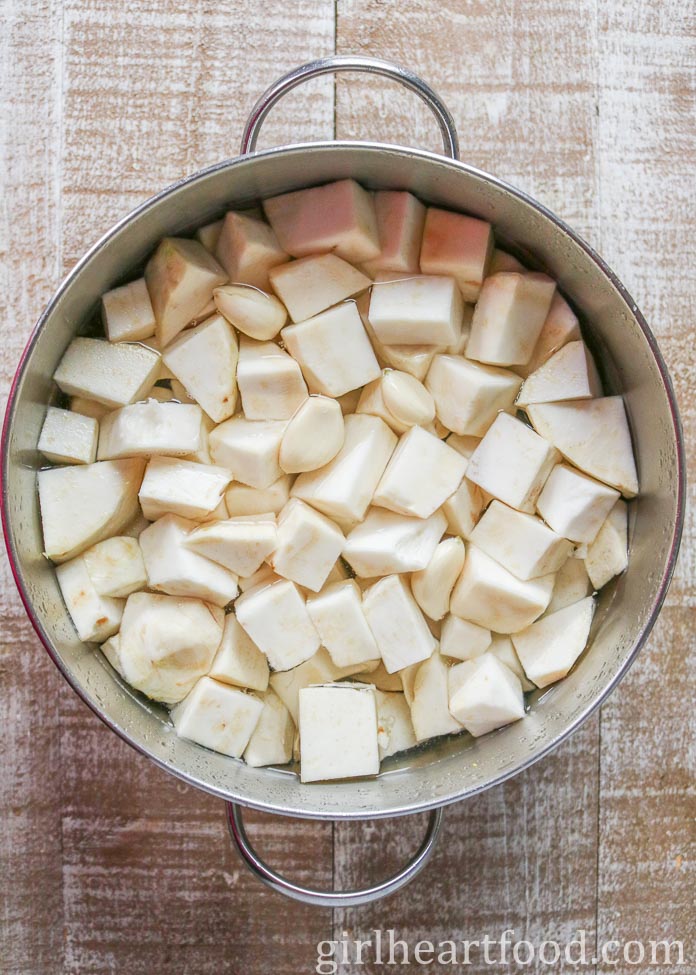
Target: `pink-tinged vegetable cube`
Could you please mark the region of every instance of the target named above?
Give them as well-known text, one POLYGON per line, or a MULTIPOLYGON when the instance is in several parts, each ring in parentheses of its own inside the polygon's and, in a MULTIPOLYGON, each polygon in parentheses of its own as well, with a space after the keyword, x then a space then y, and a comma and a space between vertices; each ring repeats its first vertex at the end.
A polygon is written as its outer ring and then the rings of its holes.
POLYGON ((493 247, 493 237, 491 225, 485 221, 457 213, 430 207, 427 212, 420 255, 420 269, 424 274, 450 275, 456 279, 465 301, 474 303, 478 298, 487 270, 493 247))
POLYGON ((365 263, 365 270, 373 276, 377 271, 389 271, 418 273, 420 251, 426 212, 425 206, 413 195, 404 191, 377 191, 374 196, 374 202, 379 236, 380 254, 374 259, 365 263))
POLYGON ((556 291, 553 298, 552 303, 530 359, 525 365, 520 365, 517 370, 519 374, 525 378, 537 369, 551 357, 556 351, 569 342, 582 339, 578 318, 560 293, 556 291))
POLYGON ((288 254, 282 249, 272 229, 264 221, 231 210, 225 217, 216 248, 216 258, 227 272, 232 282, 248 284, 266 290, 270 289, 268 273, 271 268, 288 261, 288 254))

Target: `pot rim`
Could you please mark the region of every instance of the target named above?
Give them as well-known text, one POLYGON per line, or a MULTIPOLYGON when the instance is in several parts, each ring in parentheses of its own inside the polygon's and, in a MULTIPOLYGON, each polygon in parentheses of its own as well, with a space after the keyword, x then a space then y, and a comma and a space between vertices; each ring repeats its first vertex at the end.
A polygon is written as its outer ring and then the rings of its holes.
POLYGON ((36 323, 23 350, 9 391, 0 442, 2 457, 2 491, 0 495, 0 517, 11 571, 29 620, 49 656, 73 690, 98 718, 128 744, 159 767, 187 783, 219 798, 262 811, 310 819, 348 820, 365 818, 365 813, 348 810, 330 815, 309 812, 305 809, 281 807, 235 795, 204 782, 160 759, 110 718, 75 680, 69 668, 64 665, 36 614, 23 579, 10 522, 7 485, 10 462, 9 445, 17 402, 17 395, 30 358, 39 336, 64 292, 106 244, 134 219, 183 187, 256 158, 324 150, 364 149, 375 152, 389 151, 437 163, 476 177, 503 190, 540 213, 574 241, 617 290, 644 335, 658 369, 668 401, 674 432, 677 463, 677 492, 675 520, 668 556, 650 612, 630 651, 612 678, 589 704, 555 738, 519 764, 465 791, 383 810, 370 810, 369 818, 378 819, 426 811, 451 804, 500 784, 528 768, 554 750, 582 725, 615 689, 632 665, 647 639, 663 605, 676 565, 685 517, 686 467, 683 431, 671 377, 653 334, 632 296, 600 255, 579 235, 552 211, 523 191, 481 169, 434 152, 394 144, 369 141, 327 140, 316 142, 293 143, 223 160, 181 178, 139 204, 112 226, 82 257, 60 283, 36 323))

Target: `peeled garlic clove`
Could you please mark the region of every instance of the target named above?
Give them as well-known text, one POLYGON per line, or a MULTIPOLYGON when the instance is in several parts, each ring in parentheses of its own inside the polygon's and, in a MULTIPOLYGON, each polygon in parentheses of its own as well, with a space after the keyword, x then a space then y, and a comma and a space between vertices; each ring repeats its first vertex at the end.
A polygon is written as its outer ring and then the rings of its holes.
POLYGON ((425 426, 435 418, 435 405, 432 395, 419 380, 407 373, 397 370, 385 370, 382 382, 382 394, 386 407, 397 420, 410 427, 417 425, 425 426))
POLYGON ((412 594, 423 612, 432 620, 440 620, 448 613, 451 593, 464 565, 465 550, 462 538, 446 538, 437 547, 428 565, 423 569, 412 574, 411 581, 412 594))
POLYGON ((254 339, 265 341, 274 338, 287 321, 287 312, 282 303, 274 296, 254 287, 241 284, 230 284, 215 289, 213 296, 218 311, 233 325, 240 331, 254 339))
POLYGON ((311 396, 301 404, 286 427, 280 446, 279 461, 281 469, 287 473, 297 473, 315 470, 323 466, 335 457, 343 445, 345 433, 343 416, 340 406, 335 400, 322 396, 311 396))

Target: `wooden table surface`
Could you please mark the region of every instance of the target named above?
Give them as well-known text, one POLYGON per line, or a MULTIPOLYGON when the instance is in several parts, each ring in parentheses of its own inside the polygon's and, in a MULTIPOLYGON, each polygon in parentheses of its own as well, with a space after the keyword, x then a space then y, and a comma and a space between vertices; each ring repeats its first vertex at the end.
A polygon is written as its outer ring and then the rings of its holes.
MULTIPOLYGON (((694 8, 684 2, 467 0, 200 0, 105 3, 88 0, 3 0, 0 51, 2 82, 0 249, 1 360, 3 397, 33 323, 59 280, 114 221, 165 184, 236 152, 243 122, 256 96, 280 73, 312 57, 351 52, 392 57, 421 73, 444 97, 459 124, 463 159, 522 187, 566 219, 607 258, 631 291, 656 332, 677 386, 688 448, 696 444, 694 305, 696 133, 694 8)), ((315 971, 318 941, 392 928, 405 940, 480 939, 513 928, 518 939, 567 941, 584 928, 589 944, 666 938, 684 941, 687 966, 590 965, 584 972, 695 972, 693 739, 696 576, 696 528, 691 507, 678 568, 663 614, 638 662, 606 706, 555 753, 508 783, 448 810, 439 849, 421 877, 402 893, 375 907, 334 912, 304 908, 265 890, 243 868, 227 841, 222 804, 162 773, 116 738, 71 692, 38 644, 3 562, 0 718, 0 973, 283 975, 315 971)), ((385 82, 344 77, 295 91, 272 115, 263 132, 262 145, 336 136, 439 146, 436 124, 415 98, 385 82)), ((252 835, 270 860, 301 881, 346 887, 378 878, 418 844, 423 818, 387 823, 324 824, 252 815, 252 835)), ((386 970, 347 961, 340 973, 386 970)), ((536 962, 524 972, 575 970, 536 962)))

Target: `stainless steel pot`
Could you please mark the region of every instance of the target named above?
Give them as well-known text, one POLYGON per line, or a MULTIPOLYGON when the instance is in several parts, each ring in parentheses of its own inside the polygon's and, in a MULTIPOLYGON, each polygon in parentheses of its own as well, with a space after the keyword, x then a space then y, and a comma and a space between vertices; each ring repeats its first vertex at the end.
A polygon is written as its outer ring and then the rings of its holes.
POLYGON ((2 515, 10 561, 25 608, 44 646, 71 686, 102 720, 134 748, 185 781, 226 800, 230 830, 246 862, 265 883, 297 899, 328 906, 366 903, 400 888, 418 872, 432 850, 441 821, 442 807, 498 784, 537 761, 571 734, 614 689, 647 639, 664 599, 676 560, 683 519, 685 486, 682 432, 671 381, 654 337, 631 297, 602 259, 556 216, 518 190, 459 161, 456 130, 449 112, 431 89, 410 72, 388 62, 356 57, 333 57, 301 67, 272 86, 256 104, 243 134, 242 155, 189 176, 150 199, 117 224, 90 250, 61 285, 38 322, 22 358, 11 392, 4 425, 2 515), (497 237, 521 257, 554 276, 581 316, 608 389, 625 396, 641 482, 641 496, 631 509, 630 562, 627 572, 601 593, 589 650, 564 682, 532 696, 531 712, 524 720, 477 740, 465 737, 437 739, 413 754, 392 757, 376 779, 304 786, 288 769, 252 768, 175 736, 165 709, 140 697, 120 681, 100 653, 79 642, 62 601, 52 567, 43 556, 35 473, 41 462, 36 446, 46 407, 54 395, 51 376, 70 339, 93 319, 101 293, 135 275, 162 236, 185 233, 230 209, 248 206, 266 196, 350 176, 371 188, 406 188, 431 204, 468 212, 494 223, 497 237), (324 893, 302 888, 279 876, 254 853, 243 828, 241 806, 301 817, 331 819, 396 816, 431 809, 428 832, 416 856, 397 876, 368 890, 324 893), (298 144, 254 153, 259 128, 271 107, 286 91, 317 74, 355 69, 388 76, 414 90, 434 111, 442 132, 446 155, 371 142, 298 144))

